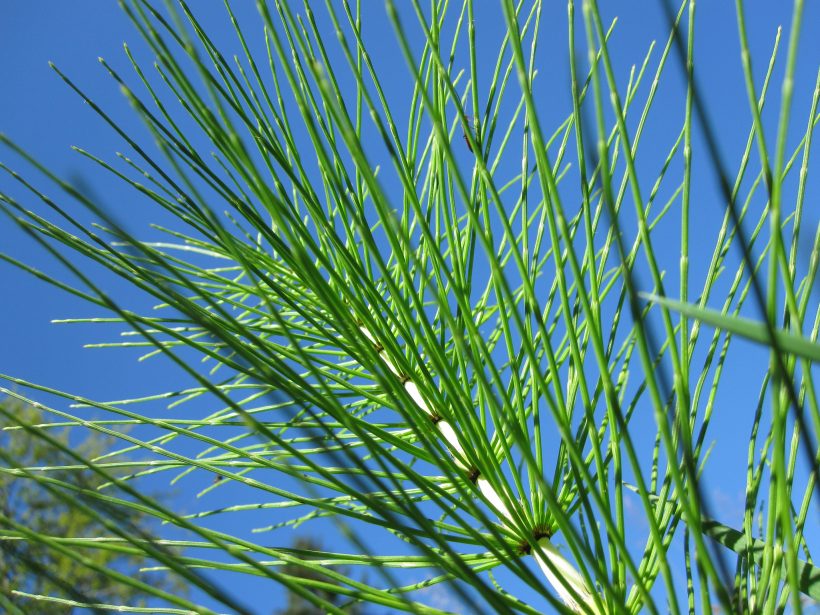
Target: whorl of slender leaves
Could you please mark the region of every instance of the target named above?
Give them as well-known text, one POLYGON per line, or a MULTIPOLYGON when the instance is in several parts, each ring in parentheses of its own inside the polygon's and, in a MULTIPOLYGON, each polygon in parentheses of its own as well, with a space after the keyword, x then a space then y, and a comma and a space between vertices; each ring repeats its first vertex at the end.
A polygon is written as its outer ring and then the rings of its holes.
MULTIPOLYGON (((70 275, 60 280, 3 253, 0 258, 90 303, 94 315, 60 322, 116 325, 124 339, 90 346, 136 348, 176 366, 189 385, 132 399, 96 401, 5 375, 4 394, 47 410, 54 422, 33 426, 0 409, 19 428, 58 447, 73 463, 62 467, 28 468, 0 452, 1 472, 41 486, 99 520, 101 539, 45 536, 0 515, 0 542, 29 540, 92 567, 86 549, 122 550, 204 591, 199 601, 140 585, 156 598, 155 612, 258 612, 261 598, 233 595, 219 575, 248 574, 280 584, 330 613, 345 612, 327 592, 353 603, 416 613, 444 612, 426 602, 428 587, 443 583, 470 612, 680 613, 719 604, 731 612, 800 612, 802 596, 820 596, 820 578, 804 528, 817 520, 820 415, 811 375, 820 315, 812 296, 820 249, 818 229, 807 268, 797 255, 820 86, 820 74, 799 144, 790 152, 785 133, 796 128, 790 99, 803 2, 794 2, 774 149, 766 141, 761 117, 781 48, 778 31, 763 83, 754 83, 742 1, 736 3, 751 119, 745 151, 736 169, 725 163, 698 86, 695 0, 667 7, 669 30, 620 87, 609 40, 616 24, 605 23, 596 0, 568 1, 567 35, 570 109, 556 126, 548 120, 538 93, 543 3, 501 0, 496 17, 503 25, 495 67, 479 63, 477 33, 484 31, 475 0, 386 3, 402 85, 381 71, 367 34, 370 4, 260 2, 257 23, 242 23, 225 3, 238 54, 230 58, 184 0, 157 7, 143 0, 128 0, 122 6, 151 51, 154 67, 126 46, 131 76, 100 60, 154 140, 137 139, 55 65, 55 71, 130 149, 115 163, 79 148, 78 152, 132 189, 133 203, 155 208, 165 221, 148 241, 128 222, 0 136, 16 163, 6 167, 0 204, 10 220, 65 266, 70 275), (751 426, 743 528, 723 526, 700 478, 708 462, 709 424, 719 407, 717 393, 737 335, 767 346, 772 354, 751 426), (727 209, 700 277, 690 274, 695 201, 692 156, 712 161, 727 209), (650 176, 637 162, 659 85, 669 72, 686 76, 686 98, 671 119, 681 125, 650 176), (165 474, 175 482, 208 475, 194 511, 158 502, 142 487, 165 474), (48 434, 66 424, 108 435, 122 444, 101 457, 85 459, 48 434), (316 526, 343 534, 353 553, 289 548, 289 529, 316 526), (97 264, 157 303, 151 312, 130 307, 88 272, 97 264), (169 533, 148 541, 121 521, 131 509, 160 520, 169 533), (53 476, 71 470, 94 473, 106 485, 94 491, 53 476), (645 528, 628 519, 627 507, 638 503, 645 528), (669 249, 669 224, 680 231, 680 246, 669 249), (250 510, 266 525, 246 531, 250 510), (703 135, 704 151, 693 149, 694 134, 703 135), (754 528, 758 507, 766 521, 754 528), (173 411, 152 411, 158 401, 173 411)), ((51 603, 113 609, 69 594, 37 598, 51 603)), ((111 583, 140 583, 111 569, 111 583)))

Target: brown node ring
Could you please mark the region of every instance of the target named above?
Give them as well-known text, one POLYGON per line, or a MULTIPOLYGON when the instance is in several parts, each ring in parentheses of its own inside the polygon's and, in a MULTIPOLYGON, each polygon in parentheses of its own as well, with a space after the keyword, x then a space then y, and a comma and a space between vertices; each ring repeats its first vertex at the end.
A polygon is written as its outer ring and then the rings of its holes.
POLYGON ((532 548, 530 544, 526 541, 521 541, 516 547, 516 551, 521 555, 530 555, 532 552, 532 548))
MULTIPOLYGON (((552 533, 548 527, 538 526, 533 531, 533 542, 537 543, 539 541, 544 538, 551 539, 552 533)), ((523 555, 528 555, 532 553, 532 545, 527 541, 521 541, 517 546, 518 552, 523 555)))
POLYGON ((534 529, 533 534, 534 538, 536 542, 543 538, 547 538, 547 539, 551 538, 552 534, 548 526, 539 526, 534 529))

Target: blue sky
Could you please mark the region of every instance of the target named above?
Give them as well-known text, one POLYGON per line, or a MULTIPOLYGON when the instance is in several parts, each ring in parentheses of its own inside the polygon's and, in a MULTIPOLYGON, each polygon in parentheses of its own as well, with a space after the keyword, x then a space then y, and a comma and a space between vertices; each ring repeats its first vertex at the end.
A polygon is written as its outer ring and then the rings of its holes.
MULTIPOLYGON (((0 4, 0 84, 0 129, 59 175, 80 182, 131 229, 138 231, 154 220, 154 212, 135 203, 131 193, 69 149, 75 144, 107 159, 125 148, 120 139, 47 67, 53 61, 129 131, 144 138, 147 134, 97 60, 101 55, 123 74, 131 76, 121 45, 126 40, 140 59, 150 59, 145 46, 114 2, 31 1, 0 4)), ((88 306, 0 262, 0 372, 97 399, 117 399, 177 387, 178 375, 159 362, 136 363, 133 356, 113 350, 83 350, 84 343, 108 340, 106 332, 93 327, 51 325, 51 319, 90 315, 88 306)), ((698 6, 697 74, 730 170, 734 171, 751 122, 742 76, 733 2, 703 2, 698 6)), ((717 443, 706 475, 715 510, 722 521, 735 522, 742 508, 747 435, 765 357, 752 345, 737 343, 735 370, 722 382, 720 412, 716 412, 710 435, 717 443)), ((605 3, 607 16, 620 16, 612 46, 617 76, 625 81, 630 65, 639 64, 652 40, 663 41, 666 31, 658 2, 627 0, 605 3)), ((565 6, 561 3, 546 3, 539 80, 545 125, 562 121, 570 106, 566 74, 565 6)), ((683 106, 684 82, 678 66, 666 74, 647 132, 651 136, 639 164, 653 174, 679 126, 664 113, 665 108, 677 119, 683 106)), ((382 3, 374 0, 365 11, 376 67, 393 78, 387 81, 400 118, 410 80, 386 21, 382 3)), ((793 106, 796 127, 803 128, 820 59, 820 4, 809 2, 806 7, 793 106)), ((791 9, 788 3, 750 3, 747 16, 756 80, 761 80, 779 24, 787 36, 791 9)), ((693 248, 711 246, 714 228, 723 212, 708 159, 696 155, 693 248)), ((1 251, 51 273, 62 270, 4 217, 0 219, 1 251)), ((231 32, 220 3, 193 2, 194 9, 217 39, 230 43, 231 32)), ((764 114, 769 143, 774 142, 785 38, 769 104, 764 114)), ((476 17, 479 36, 497 37, 500 21, 493 3, 479 6, 476 17)), ((817 187, 811 185, 807 200, 807 228, 813 229, 818 220, 817 187)), ((114 295, 131 292, 123 282, 103 275, 106 290, 114 295)), ((236 3, 240 18, 253 25, 254 3, 236 3)), ((709 254, 692 260, 693 280, 705 270, 709 254)), ((485 47, 479 60, 491 68, 495 60, 492 44, 485 47)), ((0 185, 4 190, 15 191, 11 178, 2 175, 0 185)), ((815 155, 810 174, 820 175, 815 155)), ((799 135, 793 130, 788 143, 794 145, 799 135)), ((11 157, 0 151, 0 161, 9 162, 11 157)))

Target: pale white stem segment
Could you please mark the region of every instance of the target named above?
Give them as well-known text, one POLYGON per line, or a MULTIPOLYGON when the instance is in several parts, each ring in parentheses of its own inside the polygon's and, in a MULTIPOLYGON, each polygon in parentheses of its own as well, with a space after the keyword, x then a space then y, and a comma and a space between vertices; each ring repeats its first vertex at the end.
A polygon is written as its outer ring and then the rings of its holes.
MULTIPOLYGON (((569 561, 563 557, 556 546, 545 536, 537 541, 542 549, 533 551, 536 562, 546 578, 567 606, 577 613, 601 614, 583 577, 569 561)), ((453 457, 456 463, 465 471, 469 470, 462 461, 466 456, 463 448, 452 425, 442 418, 441 414, 433 410, 416 385, 407 375, 403 375, 390 359, 383 347, 365 326, 359 326, 361 333, 374 347, 390 372, 402 380, 405 390, 411 399, 430 417, 436 419, 436 428, 454 453, 453 457)), ((512 525, 512 515, 498 492, 486 478, 479 476, 476 481, 478 488, 498 513, 501 523, 508 527, 512 525)))
POLYGON ((597 607, 593 596, 587 587, 585 580, 570 562, 560 554, 557 548, 547 537, 539 539, 538 544, 543 552, 533 551, 536 562, 546 578, 569 608, 578 613, 587 613, 600 614, 601 610, 597 607), (569 590, 571 586, 576 596, 569 590))
POLYGON ((440 419, 436 424, 438 431, 450 446, 452 450, 456 451, 459 455, 453 455, 454 459, 459 466, 466 470, 468 469, 464 463, 460 460, 466 459, 465 453, 452 426, 445 419, 440 419))

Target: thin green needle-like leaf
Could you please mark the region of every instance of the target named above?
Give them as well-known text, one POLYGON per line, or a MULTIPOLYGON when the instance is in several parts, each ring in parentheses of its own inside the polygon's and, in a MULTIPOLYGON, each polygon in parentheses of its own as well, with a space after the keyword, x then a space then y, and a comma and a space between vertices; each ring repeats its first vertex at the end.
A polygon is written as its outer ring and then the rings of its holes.
MULTIPOLYGON (((739 316, 727 314, 692 304, 682 302, 666 297, 648 294, 642 294, 643 298, 654 303, 662 304, 666 307, 711 326, 740 336, 763 345, 770 345, 769 328, 763 323, 739 316)), ((814 362, 820 361, 820 344, 811 340, 784 330, 774 330, 775 338, 783 351, 814 362)))

